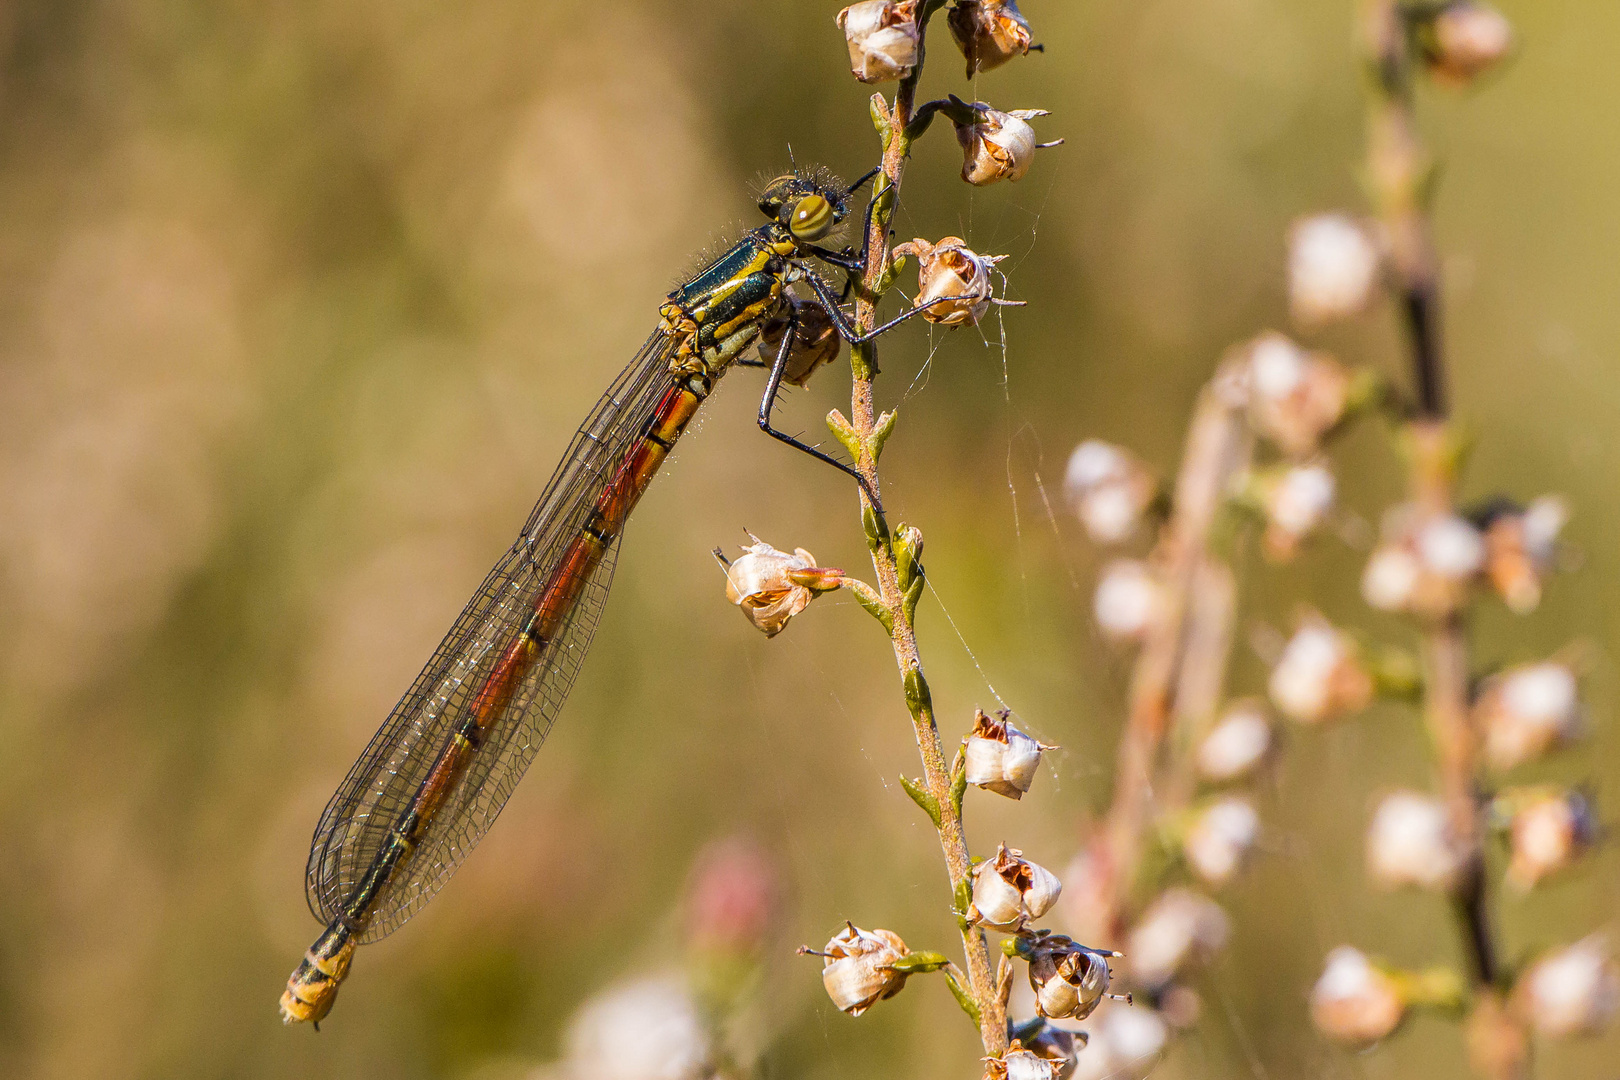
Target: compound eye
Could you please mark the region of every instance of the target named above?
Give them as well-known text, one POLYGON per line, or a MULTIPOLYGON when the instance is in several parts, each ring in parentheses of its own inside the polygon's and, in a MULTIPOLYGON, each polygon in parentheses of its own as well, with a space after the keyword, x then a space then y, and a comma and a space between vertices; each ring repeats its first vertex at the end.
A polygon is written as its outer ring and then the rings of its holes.
POLYGON ((799 240, 812 241, 824 237, 834 224, 833 210, 827 199, 819 194, 812 194, 800 199, 793 208, 788 225, 793 236, 799 240))

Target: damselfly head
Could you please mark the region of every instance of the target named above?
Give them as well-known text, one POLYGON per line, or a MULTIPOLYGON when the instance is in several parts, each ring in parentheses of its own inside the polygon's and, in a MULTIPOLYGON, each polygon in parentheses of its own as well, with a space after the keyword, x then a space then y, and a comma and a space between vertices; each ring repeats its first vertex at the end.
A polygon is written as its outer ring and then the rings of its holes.
POLYGON ((834 177, 824 170, 794 172, 777 177, 764 186, 758 201, 760 211, 786 229, 795 240, 807 243, 822 239, 847 216, 849 191, 834 177))

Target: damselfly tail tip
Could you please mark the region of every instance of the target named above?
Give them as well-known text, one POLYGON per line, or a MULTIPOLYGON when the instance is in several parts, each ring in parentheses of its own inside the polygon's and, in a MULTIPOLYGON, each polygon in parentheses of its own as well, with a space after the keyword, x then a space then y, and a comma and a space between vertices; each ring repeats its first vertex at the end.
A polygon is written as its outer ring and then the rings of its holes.
POLYGON ((347 974, 356 944, 347 928, 335 923, 313 945, 290 977, 279 1002, 280 1014, 284 1024, 310 1022, 316 1026, 330 1012, 342 981, 347 974))

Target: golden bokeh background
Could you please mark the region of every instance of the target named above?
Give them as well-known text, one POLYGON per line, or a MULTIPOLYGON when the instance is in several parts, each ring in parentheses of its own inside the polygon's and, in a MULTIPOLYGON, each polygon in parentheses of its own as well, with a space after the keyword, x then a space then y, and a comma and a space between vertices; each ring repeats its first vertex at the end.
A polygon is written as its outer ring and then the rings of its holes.
MULTIPOLYGON (((793 159, 860 174, 878 152, 829 4, 781 1, 610 4, 16 0, 0 9, 0 1075, 46 1080, 169 1077, 526 1077, 558 1056, 570 1014, 592 992, 680 956, 678 903, 692 858, 710 838, 744 831, 773 853, 789 897, 763 989, 771 1077, 975 1077, 977 1042, 941 984, 925 979, 857 1021, 833 1011, 798 943, 823 941, 846 918, 899 931, 915 948, 948 948, 954 934, 937 842, 894 780, 916 762, 887 643, 856 605, 835 594, 768 642, 729 609, 709 549, 755 534, 852 570, 866 568, 852 486, 755 430, 758 372, 730 376, 630 525, 607 617, 563 720, 494 831, 433 906, 387 942, 366 948, 323 1031, 283 1029, 275 996, 317 929, 301 896, 307 838, 326 797, 520 524, 579 420, 653 325, 658 302, 699 250, 751 222, 748 181, 793 159)), ((1171 470, 1192 398, 1226 344, 1285 321, 1283 233, 1300 212, 1363 206, 1355 178, 1362 110, 1347 1, 1157 0, 1115 5, 1026 3, 1044 52, 967 82, 942 32, 923 89, 1052 111, 1040 134, 1068 139, 1018 184, 970 190, 944 125, 922 141, 908 174, 898 231, 1001 253, 1018 308, 954 335, 907 328, 884 347, 880 400, 903 406, 885 461, 890 508, 925 531, 933 594, 919 612, 922 642, 947 739, 1001 699, 1060 753, 1022 804, 969 797, 969 841, 981 853, 1003 838, 1059 867, 1107 793, 1127 662, 1090 628, 1090 586, 1100 559, 1062 507, 1061 466, 1081 437, 1112 438, 1171 470)), ((1480 662, 1530 658, 1579 640, 1592 656, 1593 739, 1544 773, 1614 790, 1613 657, 1620 597, 1616 252, 1620 250, 1620 8, 1570 0, 1510 3, 1523 50, 1505 73, 1468 95, 1424 93, 1420 108, 1444 167, 1436 228, 1446 262, 1446 333, 1458 409, 1478 436, 1468 492, 1567 493, 1582 564, 1528 620, 1487 605, 1478 621, 1480 662)), ((1327 949, 1346 941, 1413 966, 1459 955, 1441 902, 1367 890, 1360 834, 1376 793, 1428 778, 1421 732, 1409 710, 1382 706, 1353 724, 1297 735, 1264 798, 1265 857, 1222 898, 1236 918, 1232 947, 1203 981, 1204 1020, 1159 1069, 1160 1077, 1464 1077, 1457 1027, 1425 1017, 1367 1057, 1326 1048, 1309 1028, 1304 998, 1327 949)), ((1246 566, 1244 639, 1282 625, 1307 598, 1341 621, 1398 637, 1355 593, 1362 552, 1331 537, 1290 567, 1246 566)), ((1577 937, 1613 918, 1617 865, 1607 849, 1579 875, 1502 908, 1510 954, 1577 937)), ((1383 429, 1367 422, 1335 450, 1346 506, 1370 523, 1401 485, 1383 429)), ((1347 360, 1400 373, 1401 337, 1387 306, 1356 326, 1313 338, 1347 360)), ((1541 1076, 1606 1076, 1620 1039, 1545 1047, 1541 1076)), ((787 401, 785 423, 813 433, 848 385, 836 366, 787 401)), ((1233 688, 1258 690, 1264 668, 1241 646, 1233 688)))

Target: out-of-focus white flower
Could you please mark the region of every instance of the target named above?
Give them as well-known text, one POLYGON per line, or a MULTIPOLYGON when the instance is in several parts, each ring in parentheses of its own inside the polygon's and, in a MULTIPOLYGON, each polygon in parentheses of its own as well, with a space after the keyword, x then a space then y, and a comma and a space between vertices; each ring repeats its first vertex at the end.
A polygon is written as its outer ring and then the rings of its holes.
POLYGON ((1465 580, 1474 576, 1483 567, 1485 551, 1483 539, 1477 529, 1465 519, 1456 515, 1443 515, 1424 522, 1420 527, 1416 539, 1421 562, 1428 571, 1446 579, 1465 580))
POLYGON ((1004 932, 1015 932, 1050 909, 1061 893, 1061 884, 1058 878, 1045 868, 1022 858, 1022 852, 1001 844, 996 855, 973 867, 972 901, 968 913, 969 920, 985 927, 1004 932))
POLYGON ((1569 514, 1567 503, 1555 496, 1541 496, 1523 510, 1497 508, 1485 515, 1483 524, 1486 549, 1485 570, 1492 585, 1511 611, 1524 615, 1537 607, 1542 596, 1543 580, 1556 564, 1558 540, 1569 514))
POLYGON ((728 600, 740 607, 746 617, 769 637, 778 633, 819 594, 840 587, 844 576, 838 569, 817 567, 811 554, 800 547, 790 556, 753 536, 755 543, 744 549, 745 554, 725 566, 728 600))
POLYGON ((1424 515, 1411 503, 1394 506, 1385 516, 1382 528, 1383 539, 1363 571, 1362 594, 1371 607, 1434 617, 1454 610, 1463 600, 1469 587, 1485 565, 1485 540, 1472 522, 1454 514, 1424 515))
POLYGON ((1033 947, 1028 957, 1028 978, 1035 997, 1038 1015, 1051 1019, 1083 1019, 1091 1014, 1108 991, 1111 975, 1108 960, 1110 954, 1087 948, 1062 935, 1044 935, 1033 947))
POLYGON ((1120 558, 1109 563, 1101 573, 1094 599, 1094 614, 1099 626, 1108 637, 1121 642, 1140 642, 1147 636, 1161 615, 1163 602, 1163 590, 1156 576, 1144 561, 1120 558))
POLYGON ((1144 513, 1156 495, 1157 484, 1150 470, 1131 453, 1115 445, 1093 439, 1082 442, 1070 456, 1065 475, 1065 492, 1072 507, 1094 542, 1101 544, 1117 544, 1129 539, 1137 531, 1144 513))
POLYGON ((977 103, 970 123, 953 122, 964 157, 961 178, 974 186, 984 186, 1003 180, 1018 181, 1028 172, 1038 148, 1036 133, 1028 120, 1049 114, 1046 110, 1013 110, 1005 112, 977 103))
POLYGON ((1305 457, 1317 451, 1324 436, 1342 419, 1349 403, 1350 375, 1340 364, 1324 354, 1308 352, 1280 333, 1266 332, 1242 348, 1249 379, 1250 422, 1256 431, 1291 457, 1305 457))
POLYGON ((1063 873, 1062 916, 1068 927, 1082 940, 1104 940, 1115 931, 1107 922, 1107 913, 1112 903, 1111 864, 1107 856, 1107 844, 1095 840, 1080 849, 1065 868, 1063 873))
POLYGON ((1334 505, 1336 483, 1332 472, 1321 462, 1291 466, 1257 477, 1256 485, 1267 523, 1263 541, 1267 554, 1278 560, 1290 559, 1297 552, 1300 542, 1320 525, 1334 505))
POLYGON ((1345 214, 1323 213, 1298 219, 1289 231, 1288 276, 1290 305, 1294 318, 1303 325, 1314 325, 1354 316, 1366 309, 1376 284, 1380 265, 1380 252, 1366 228, 1345 214))
POLYGON ((1161 1015, 1143 1004, 1129 1007, 1111 1007, 1100 1013, 1091 1030, 1091 1038, 1086 1048, 1076 1055, 1076 1065, 1071 1080, 1130 1080, 1147 1074, 1168 1042, 1169 1029, 1161 1015))
POLYGON ((1549 876, 1567 868, 1590 849, 1597 837, 1597 828, 1590 804, 1580 793, 1556 788, 1535 788, 1503 792, 1494 800, 1493 811, 1508 822, 1510 857, 1506 880, 1521 891, 1527 891, 1549 876))
POLYGON ((1195 755, 1195 763, 1201 777, 1210 782, 1226 782, 1246 776, 1264 760, 1272 744, 1271 725, 1260 705, 1252 700, 1232 704, 1200 744, 1195 755))
POLYGON ((1583 726, 1583 715, 1575 672, 1566 664, 1549 661, 1513 667, 1486 680, 1473 709, 1476 723, 1483 732, 1485 754, 1493 767, 1504 771, 1534 759, 1578 736, 1583 726))
POLYGON ((986 71, 1000 66, 1014 57, 1027 54, 1033 44, 1029 25, 1013 0, 959 0, 948 12, 947 20, 952 35, 967 60, 967 76, 970 80, 979 71, 986 71))
POLYGON ((1011 724, 1008 714, 999 714, 993 719, 980 710, 964 747, 966 780, 970 784, 1018 800, 1028 791, 1039 768, 1043 751, 1056 748, 1043 745, 1011 724))
POLYGON ((569 1035, 568 1070, 571 1075, 596 1080, 699 1080, 712 1074, 712 1055, 707 1029, 697 1005, 681 981, 672 977, 652 977, 621 985, 588 1002, 575 1017, 569 1035))
POLYGON ((1367 835, 1367 871, 1374 880, 1387 887, 1414 886, 1439 890, 1448 889, 1455 881, 1466 860, 1466 853, 1455 841, 1445 805, 1440 799, 1412 791, 1399 791, 1386 796, 1375 811, 1367 835))
POLYGON ((845 8, 836 15, 836 23, 846 36, 852 73, 859 80, 868 84, 900 79, 908 76, 918 61, 920 33, 916 20, 916 0, 866 0, 845 8))
POLYGON ((1268 686, 1272 701, 1284 715, 1301 723, 1315 724, 1361 710, 1370 703, 1374 690, 1373 678, 1362 664, 1353 641, 1316 615, 1305 618, 1289 641, 1271 674, 1268 686))
POLYGON ((1361 590, 1364 600, 1373 608, 1386 611, 1404 611, 1411 605, 1423 573, 1423 568, 1416 555, 1405 547, 1393 545, 1382 545, 1373 552, 1364 570, 1361 581, 1361 590))
POLYGON ((1259 835, 1259 817, 1252 803, 1243 796, 1227 796, 1209 805, 1194 817, 1183 838, 1183 851, 1188 864, 1205 883, 1215 888, 1222 886, 1234 876, 1247 858, 1259 835))
POLYGON ((1611 1023, 1620 1007, 1620 970, 1616 966, 1607 940, 1602 934, 1596 934, 1544 956, 1520 977, 1515 994, 1521 1012, 1526 1015, 1540 1035, 1557 1038, 1599 1033, 1611 1023))
POLYGON ((1313 1021, 1322 1033, 1336 1040, 1353 1044, 1365 1044, 1378 1041, 1393 1032, 1405 1015, 1406 1006, 1395 980, 1372 964, 1364 954, 1350 946, 1340 946, 1327 956, 1323 972, 1312 990, 1310 1002, 1313 1021))
POLYGON ((1474 0, 1455 0, 1440 9, 1423 41, 1427 60, 1438 80, 1458 85, 1465 85, 1504 59, 1513 48, 1514 34, 1511 23, 1497 10, 1474 0))
POLYGON ((916 306, 924 306, 923 317, 930 322, 949 327, 976 324, 990 306, 992 295, 990 272, 1005 256, 983 256, 969 249, 960 237, 949 236, 933 244, 919 237, 892 249, 896 257, 915 255, 919 263, 919 293, 915 300, 916 306))
POLYGON ((1166 985, 1178 975, 1223 949, 1229 934, 1229 920, 1223 909, 1213 901, 1188 889, 1172 888, 1160 895, 1147 909, 1129 934, 1126 959, 1132 982, 1144 988, 1157 989, 1166 985))
POLYGON ((904 987, 907 975, 892 966, 909 953, 904 941, 891 931, 880 929, 864 931, 847 922, 845 928, 829 941, 824 951, 823 981, 830 998, 838 1008, 852 1016, 858 1016, 878 1001, 892 997, 904 987))

